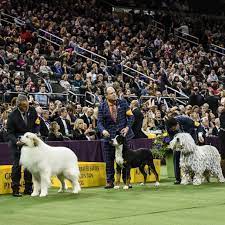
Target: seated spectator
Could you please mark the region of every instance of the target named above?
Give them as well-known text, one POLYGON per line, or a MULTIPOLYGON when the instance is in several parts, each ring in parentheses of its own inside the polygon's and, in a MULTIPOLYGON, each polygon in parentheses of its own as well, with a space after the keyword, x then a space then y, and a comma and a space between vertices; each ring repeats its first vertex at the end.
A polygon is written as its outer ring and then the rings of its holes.
POLYGON ((63 135, 59 132, 60 128, 60 127, 57 122, 53 121, 55 122, 51 122, 49 128, 50 133, 49 134, 47 140, 50 141, 62 141, 64 140, 63 135))
POLYGON ((60 82, 59 82, 62 87, 66 90, 67 90, 67 91, 71 89, 71 85, 69 81, 68 80, 68 74, 64 74, 62 77, 62 81, 61 79, 60 82))
POLYGON ((73 132, 72 130, 73 139, 76 140, 88 140, 86 136, 88 132, 88 128, 85 132, 84 127, 84 123, 83 119, 77 119, 75 122, 73 132))
POLYGON ((49 98, 47 94, 45 85, 42 84, 39 90, 38 94, 35 94, 35 101, 40 102, 38 103, 42 106, 47 106, 48 104, 49 98))
POLYGON ((47 110, 43 110, 42 114, 40 118, 40 133, 42 137, 48 137, 49 131, 50 122, 49 117, 49 111, 47 110))
POLYGON ((59 124, 60 130, 59 130, 62 134, 64 136, 70 137, 72 129, 71 128, 70 122, 67 118, 67 113, 68 115, 67 109, 64 107, 63 106, 60 110, 60 118, 59 116, 56 120, 56 122, 59 124))
POLYGON ((79 118, 83 119, 84 123, 86 123, 89 128, 90 123, 91 125, 93 121, 92 118, 94 112, 93 108, 88 108, 87 111, 79 118))
POLYGON ((213 129, 212 130, 212 135, 217 136, 219 135, 220 127, 220 122, 219 118, 216 118, 215 121, 215 125, 213 129))

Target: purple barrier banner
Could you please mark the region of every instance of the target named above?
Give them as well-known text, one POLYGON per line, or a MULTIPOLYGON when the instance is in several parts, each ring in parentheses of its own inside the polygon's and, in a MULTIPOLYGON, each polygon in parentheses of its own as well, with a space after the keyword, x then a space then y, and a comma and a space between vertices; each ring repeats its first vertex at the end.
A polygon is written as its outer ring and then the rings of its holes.
MULTIPOLYGON (((62 146, 70 148, 77 156, 79 161, 90 162, 104 162, 103 153, 103 143, 100 139, 95 141, 73 141, 53 142, 48 142, 49 145, 54 146, 62 146)), ((7 143, 0 143, 0 165, 8 165, 12 164, 11 150, 9 148, 7 143)), ((152 140, 148 139, 133 139, 135 140, 131 140, 129 144, 131 149, 144 148, 151 148, 152 142, 152 140)))

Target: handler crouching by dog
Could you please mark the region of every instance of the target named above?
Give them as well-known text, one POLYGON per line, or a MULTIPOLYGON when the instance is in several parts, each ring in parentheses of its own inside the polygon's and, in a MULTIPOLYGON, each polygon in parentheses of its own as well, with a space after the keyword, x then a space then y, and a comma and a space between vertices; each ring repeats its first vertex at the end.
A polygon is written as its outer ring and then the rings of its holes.
MULTIPOLYGON (((204 140, 202 136, 202 129, 201 125, 193 121, 190 117, 182 115, 172 115, 166 122, 166 128, 169 135, 171 139, 172 140, 177 133, 184 132, 189 133, 195 141, 195 142, 199 140, 201 143, 205 141, 204 140)), ((181 182, 180 163, 180 151, 175 151, 173 156, 174 166, 174 170, 176 182, 175 180, 174 184, 180 184, 181 182)))
MULTIPOLYGON (((40 121, 36 112, 35 108, 29 106, 29 104, 27 96, 21 94, 17 96, 16 105, 16 109, 9 114, 7 122, 7 138, 9 142, 9 146, 12 151, 13 158, 12 175, 12 186, 13 196, 18 197, 22 196, 19 191, 20 186, 21 172, 21 167, 19 164, 20 156, 21 152, 21 148, 23 144, 20 140, 20 137, 27 132, 37 133, 39 127, 40 121)), ((32 177, 30 173, 25 169, 24 174, 25 187, 24 194, 30 195, 32 192, 32 177)))
POLYGON ((114 176, 115 172, 114 168, 115 152, 115 148, 108 142, 115 137, 117 132, 120 131, 121 134, 125 136, 128 141, 134 136, 133 132, 131 128, 133 120, 133 115, 126 100, 122 100, 118 99, 115 89, 112 87, 108 87, 106 90, 106 100, 101 103, 99 107, 98 116, 98 121, 97 126, 100 132, 104 138, 104 154, 106 165, 106 169, 107 183, 105 187, 107 189, 114 188, 114 176))

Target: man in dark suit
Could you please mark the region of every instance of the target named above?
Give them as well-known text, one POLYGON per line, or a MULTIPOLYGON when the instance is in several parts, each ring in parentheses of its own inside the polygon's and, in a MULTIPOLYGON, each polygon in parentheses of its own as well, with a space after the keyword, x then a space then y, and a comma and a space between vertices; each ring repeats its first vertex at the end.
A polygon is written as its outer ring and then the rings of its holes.
POLYGON ((93 115, 93 109, 92 108, 88 108, 87 111, 88 112, 84 114, 79 118, 83 119, 84 123, 86 123, 88 127, 91 125, 92 125, 92 120, 91 116, 93 115))
POLYGON ((70 137, 71 135, 72 128, 71 127, 70 122, 67 118, 66 120, 67 116, 67 109, 64 107, 63 106, 60 110, 60 118, 59 116, 56 120, 56 122, 59 124, 60 128, 59 132, 62 133, 63 137, 64 136, 70 137))
POLYGON ((131 128, 133 120, 133 115, 126 100, 122 99, 122 100, 118 99, 115 89, 112 87, 108 87, 106 90, 106 99, 100 104, 98 114, 98 121, 97 125, 98 129, 104 138, 104 153, 106 164, 106 168, 107 182, 106 189, 114 187, 114 176, 115 170, 114 172, 115 149, 112 145, 109 144, 109 140, 110 140, 116 136, 117 132, 119 132, 123 135, 126 136, 127 140, 131 139, 134 135, 131 128))
MULTIPOLYGON (((40 119, 39 119, 36 111, 34 107, 29 107, 29 103, 27 97, 24 95, 19 95, 16 102, 17 106, 16 109, 9 114, 7 122, 7 138, 9 142, 9 146, 12 151, 13 155, 12 178, 12 184, 13 196, 18 197, 23 196, 19 192, 20 183, 21 175, 21 167, 19 163, 21 151, 21 147, 23 144, 19 139, 24 133, 29 132, 38 133, 40 123, 40 119)), ((24 194, 32 194, 32 176, 26 169, 24 172, 25 187, 24 194)))
POLYGON ((212 135, 217 136, 219 135, 220 127, 220 122, 219 118, 216 118, 215 121, 215 125, 213 129, 212 130, 212 135))
POLYGON ((140 109, 139 107, 138 109, 138 102, 137 100, 133 100, 130 105, 130 107, 134 116, 134 121, 132 127, 132 129, 134 133, 134 139, 143 138, 147 138, 147 136, 143 133, 142 128, 142 127, 144 116, 140 109))
POLYGON ((50 123, 49 116, 49 111, 47 110, 43 110, 42 115, 42 117, 40 119, 40 132, 41 136, 47 138, 49 134, 49 127, 50 123))

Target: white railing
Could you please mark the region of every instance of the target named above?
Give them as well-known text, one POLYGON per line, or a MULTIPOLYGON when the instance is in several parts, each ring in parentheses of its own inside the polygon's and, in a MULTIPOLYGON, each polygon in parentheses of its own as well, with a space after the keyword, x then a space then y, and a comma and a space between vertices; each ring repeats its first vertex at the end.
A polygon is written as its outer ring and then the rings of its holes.
POLYGON ((100 55, 86 49, 81 47, 78 45, 76 45, 74 49, 75 53, 78 55, 87 59, 89 59, 98 64, 101 62, 104 62, 104 65, 107 66, 107 59, 104 57, 100 55))
MULTIPOLYGON (((148 76, 145 74, 136 70, 125 65, 122 65, 121 63, 122 69, 122 73, 123 75, 128 76, 132 78, 133 78, 135 77, 127 72, 123 72, 126 71, 132 70, 131 71, 136 73, 137 74, 141 75, 142 77, 146 78, 155 82, 157 82, 157 80, 149 76, 148 76)), ((166 85, 165 84, 165 88, 170 90, 171 91, 172 91, 182 96, 186 99, 190 98, 189 97, 183 93, 180 92, 175 89, 170 87, 166 85)), ((140 82, 142 82, 147 85, 147 83, 143 81, 140 82)))
POLYGON ((6 98, 11 97, 12 97, 12 95, 16 97, 20 94, 31 95, 45 95, 49 97, 54 96, 64 96, 66 97, 66 101, 68 101, 68 95, 70 94, 66 93, 42 93, 36 92, 38 93, 30 92, 29 93, 23 92, 18 92, 8 91, 4 93, 3 94, 3 102, 6 103, 6 98))
POLYGON ((187 42, 197 45, 199 45, 199 38, 196 37, 186 33, 182 33, 184 32, 177 30, 179 29, 175 29, 174 31, 174 35, 180 39, 187 42))
POLYGON ((210 44, 210 51, 224 56, 225 54, 225 48, 222 47, 214 44, 210 44))
MULTIPOLYGON (((166 96, 161 96, 161 99, 166 99, 164 100, 169 99, 174 99, 178 102, 184 105, 188 104, 187 103, 186 100, 187 102, 187 98, 183 97, 178 97, 174 96, 176 97, 166 96)), ((147 100, 151 99, 155 98, 154 99, 158 97, 155 96, 141 96, 141 99, 147 99, 147 100)))
POLYGON ((157 21, 153 19, 152 18, 150 25, 151 26, 163 32, 165 32, 165 27, 162 23, 157 21))
POLYGON ((90 104, 93 105, 96 103, 96 97, 93 93, 89 92, 85 92, 85 101, 90 104), (87 99, 90 98, 90 100, 87 99))
POLYGON ((38 32, 38 37, 39 37, 58 46, 59 46, 63 45, 64 41, 63 39, 49 32, 42 29, 39 29, 38 32))
POLYGON ((25 22, 22 20, 18 18, 7 14, 3 12, 0 12, 0 23, 4 22, 10 24, 14 24, 18 27, 25 25, 25 22))

